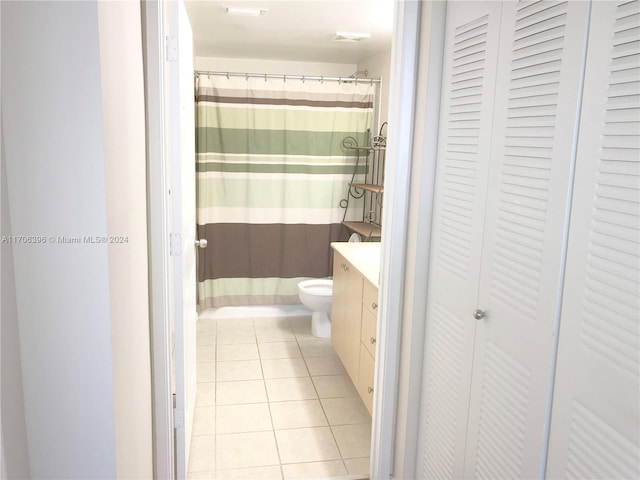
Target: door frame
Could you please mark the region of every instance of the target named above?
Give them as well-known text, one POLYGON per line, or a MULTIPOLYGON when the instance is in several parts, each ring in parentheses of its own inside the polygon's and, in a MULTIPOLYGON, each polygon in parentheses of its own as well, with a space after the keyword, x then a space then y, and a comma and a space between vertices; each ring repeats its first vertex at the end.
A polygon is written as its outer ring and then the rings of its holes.
MULTIPOLYGON (((446 0, 425 3, 419 0, 397 1, 394 17, 389 120, 389 161, 387 165, 384 205, 386 227, 383 232, 380 284, 379 344, 372 430, 371 463, 371 478, 410 478, 415 465, 422 363, 422 352, 426 306, 426 280, 428 269, 437 131, 446 0), (429 33, 420 37, 421 30, 429 33)), ((165 70, 165 31, 164 0, 148 0, 141 3, 143 28, 146 100, 150 307, 152 369, 154 478, 169 479, 175 477, 173 404, 171 382, 172 376, 171 313, 169 250, 168 166, 165 70)))
POLYGON ((376 366, 376 388, 374 406, 371 460, 371 478, 415 478, 423 363, 423 357, 433 204, 445 31, 446 0, 427 2, 405 0, 396 4, 391 76, 389 128, 389 159, 385 183, 385 220, 380 285, 379 349, 376 366))
POLYGON ((148 0, 141 3, 144 54, 147 140, 147 173, 149 260, 149 297, 151 342, 153 445, 153 457, 154 479, 175 479, 174 409, 172 390, 172 310, 170 290, 171 280, 169 235, 170 231, 168 194, 169 190, 168 169, 169 149, 167 139, 169 120, 166 112, 167 104, 165 53, 165 13, 163 0, 148 0))

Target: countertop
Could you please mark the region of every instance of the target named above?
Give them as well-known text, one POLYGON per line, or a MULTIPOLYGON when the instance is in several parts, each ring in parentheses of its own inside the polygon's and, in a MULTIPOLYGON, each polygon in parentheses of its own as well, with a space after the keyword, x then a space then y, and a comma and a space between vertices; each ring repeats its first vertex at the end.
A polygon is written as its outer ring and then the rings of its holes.
POLYGON ((381 249, 381 242, 332 242, 330 245, 335 251, 339 253, 347 260, 369 281, 378 288, 379 284, 381 249))

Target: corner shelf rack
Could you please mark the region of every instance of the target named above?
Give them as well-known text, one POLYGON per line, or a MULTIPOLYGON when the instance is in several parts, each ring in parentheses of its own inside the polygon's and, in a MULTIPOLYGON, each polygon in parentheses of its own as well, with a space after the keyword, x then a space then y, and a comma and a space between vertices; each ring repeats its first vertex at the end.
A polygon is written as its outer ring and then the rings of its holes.
POLYGON ((344 210, 342 225, 349 231, 361 235, 366 241, 381 238, 382 220, 382 201, 384 190, 384 173, 386 145, 386 138, 382 132, 388 123, 384 122, 381 127, 378 135, 372 137, 369 146, 360 146, 353 137, 348 137, 343 140, 343 147, 347 150, 355 150, 357 154, 357 160, 347 194, 347 197, 341 200, 340 205, 344 210), (363 199, 361 221, 346 221, 351 199, 363 199), (361 156, 365 158, 365 174, 363 183, 354 181, 358 172, 361 156))

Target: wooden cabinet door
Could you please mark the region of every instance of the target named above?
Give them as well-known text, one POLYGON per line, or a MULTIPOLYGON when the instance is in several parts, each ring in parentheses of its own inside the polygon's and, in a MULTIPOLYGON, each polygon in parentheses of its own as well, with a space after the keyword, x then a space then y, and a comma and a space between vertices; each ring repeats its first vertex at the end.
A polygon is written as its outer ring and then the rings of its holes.
POLYGON ((347 263, 347 299, 345 312, 344 353, 343 363, 354 385, 357 385, 359 368, 361 327, 362 305, 363 281, 363 276, 352 266, 347 263))
POLYGON ((593 2, 584 83, 584 102, 581 114, 568 250, 551 421, 546 478, 640 478, 640 359, 640 123, 640 41, 640 1, 593 2))
POLYGON ((348 284, 347 272, 344 267, 346 262, 344 258, 339 253, 334 251, 333 274, 333 290, 332 301, 331 324, 331 340, 338 356, 344 363, 344 350, 345 342, 344 342, 346 326, 346 308, 348 284))
POLYGON ((361 329, 362 296, 363 286, 363 277, 339 252, 334 252, 334 265, 332 311, 331 321, 332 325, 331 339, 335 349, 353 383, 357 384, 358 373, 361 329))
POLYGON ((363 344, 361 342, 359 354, 360 358, 358 380, 357 384, 357 389, 369 413, 372 414, 374 385, 375 369, 375 365, 374 358, 369 353, 363 344))

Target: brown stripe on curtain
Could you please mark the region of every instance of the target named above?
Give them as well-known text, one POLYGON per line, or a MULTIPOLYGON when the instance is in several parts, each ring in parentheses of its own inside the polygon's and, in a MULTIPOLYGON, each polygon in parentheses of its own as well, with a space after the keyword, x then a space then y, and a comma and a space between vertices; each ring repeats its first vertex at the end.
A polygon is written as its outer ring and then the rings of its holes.
POLYGON ((199 251, 199 281, 222 278, 261 278, 278 277, 285 278, 306 277, 325 277, 331 275, 333 257, 329 242, 347 241, 347 233, 341 224, 263 224, 223 223, 215 224, 198 225, 198 237, 205 240, 213 247, 199 251))
POLYGON ((220 103, 243 104, 270 105, 304 106, 323 107, 360 108, 373 108, 373 101, 368 102, 331 100, 325 101, 321 100, 299 99, 248 97, 231 97, 207 95, 197 95, 197 102, 211 102, 220 103))

